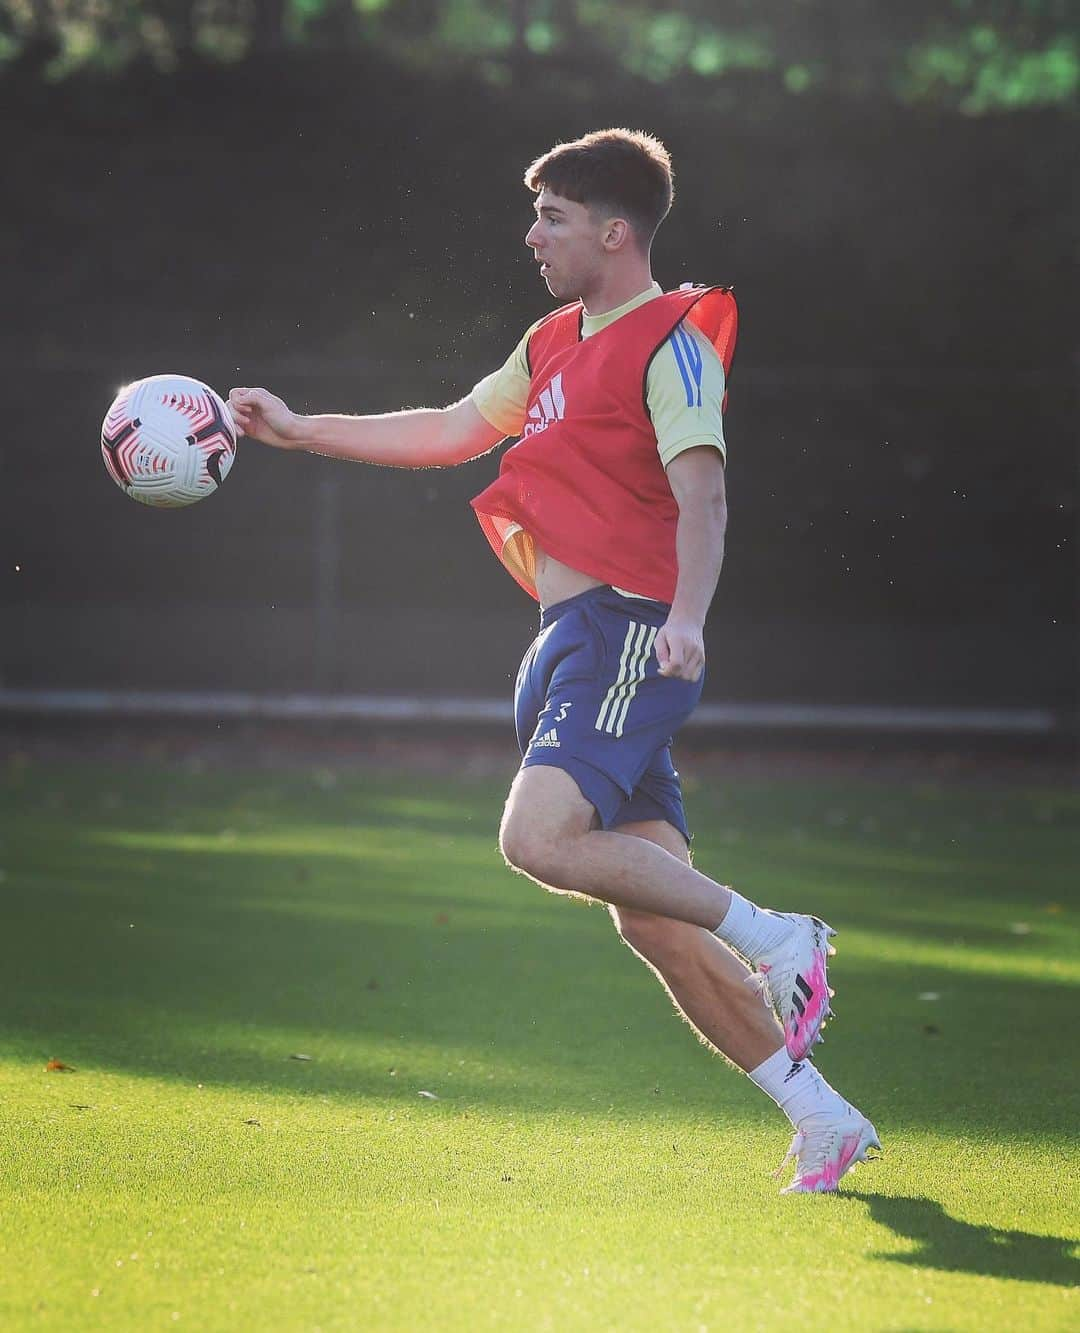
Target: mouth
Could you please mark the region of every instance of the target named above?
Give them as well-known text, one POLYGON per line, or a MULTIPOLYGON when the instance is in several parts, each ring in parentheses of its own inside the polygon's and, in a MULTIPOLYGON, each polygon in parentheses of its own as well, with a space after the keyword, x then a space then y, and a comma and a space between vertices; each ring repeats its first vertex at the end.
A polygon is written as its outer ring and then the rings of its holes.
POLYGON ((546 276, 549 271, 551 266, 547 260, 540 263, 540 272, 541 276, 546 276))

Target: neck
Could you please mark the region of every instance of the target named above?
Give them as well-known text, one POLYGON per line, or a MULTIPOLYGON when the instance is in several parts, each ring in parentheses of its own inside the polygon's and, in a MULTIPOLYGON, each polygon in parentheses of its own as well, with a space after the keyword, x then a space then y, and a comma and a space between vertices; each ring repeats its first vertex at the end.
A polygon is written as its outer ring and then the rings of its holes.
POLYGON ((653 283, 650 264, 647 255, 627 264, 618 271, 600 276, 595 286, 580 295, 586 315, 599 316, 617 308, 648 289, 653 283))

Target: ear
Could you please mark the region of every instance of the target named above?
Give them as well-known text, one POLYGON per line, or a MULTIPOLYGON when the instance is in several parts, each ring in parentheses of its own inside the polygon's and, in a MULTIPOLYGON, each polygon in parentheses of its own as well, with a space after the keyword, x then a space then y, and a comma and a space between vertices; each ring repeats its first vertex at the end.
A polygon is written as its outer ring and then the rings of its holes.
POLYGON ((628 222, 624 218, 614 217, 607 221, 603 233, 602 242, 604 249, 610 252, 616 252, 626 247, 632 241, 632 232, 628 222))

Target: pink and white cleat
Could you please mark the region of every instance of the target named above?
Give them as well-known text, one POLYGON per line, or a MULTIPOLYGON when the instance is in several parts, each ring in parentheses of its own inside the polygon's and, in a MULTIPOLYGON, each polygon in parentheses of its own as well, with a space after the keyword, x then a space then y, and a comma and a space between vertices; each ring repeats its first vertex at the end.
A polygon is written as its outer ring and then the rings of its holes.
POLYGON ((786 1156, 774 1175, 778 1177, 792 1158, 796 1159, 796 1173, 791 1183, 782 1190, 782 1194, 821 1192, 835 1192, 843 1175, 859 1162, 876 1160, 870 1153, 871 1148, 881 1148, 874 1125, 851 1106, 846 1103, 841 1113, 810 1116, 795 1134, 786 1156))
POLYGON ((836 952, 829 940, 837 932, 814 916, 788 913, 772 913, 792 923, 795 929, 785 944, 757 961, 756 970, 749 980, 759 986, 775 1010, 783 1028, 788 1054, 793 1061, 803 1060, 820 1039, 823 1024, 832 1014, 829 1002, 832 994, 827 982, 827 957, 836 952))

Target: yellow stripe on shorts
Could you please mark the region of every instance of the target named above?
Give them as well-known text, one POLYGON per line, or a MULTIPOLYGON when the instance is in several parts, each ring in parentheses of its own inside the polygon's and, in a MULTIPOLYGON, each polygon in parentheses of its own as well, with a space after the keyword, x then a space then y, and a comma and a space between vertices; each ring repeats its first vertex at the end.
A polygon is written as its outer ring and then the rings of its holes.
POLYGON ((602 703, 594 725, 596 729, 621 738, 630 705, 640 683, 645 677, 649 656, 658 631, 642 623, 629 621, 620 660, 617 678, 608 691, 602 703))
POLYGON ((645 679, 649 658, 659 629, 654 627, 649 629, 631 668, 631 677, 615 729, 615 736, 621 738, 631 703, 637 691, 639 684, 645 679))

